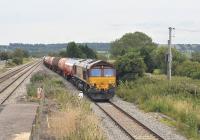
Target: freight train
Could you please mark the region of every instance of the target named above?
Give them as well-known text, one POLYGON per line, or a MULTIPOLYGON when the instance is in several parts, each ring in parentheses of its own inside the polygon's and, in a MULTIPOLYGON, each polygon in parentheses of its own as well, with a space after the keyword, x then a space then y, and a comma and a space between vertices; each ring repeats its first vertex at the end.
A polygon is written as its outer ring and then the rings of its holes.
POLYGON ((43 60, 44 65, 50 69, 58 73, 68 80, 72 82, 79 90, 83 91, 83 93, 88 95, 91 99, 96 100, 107 100, 111 99, 114 95, 115 94, 116 80, 116 71, 113 66, 113 65, 105 61, 99 60, 89 59, 69 58, 65 58, 55 57, 45 56, 43 60))

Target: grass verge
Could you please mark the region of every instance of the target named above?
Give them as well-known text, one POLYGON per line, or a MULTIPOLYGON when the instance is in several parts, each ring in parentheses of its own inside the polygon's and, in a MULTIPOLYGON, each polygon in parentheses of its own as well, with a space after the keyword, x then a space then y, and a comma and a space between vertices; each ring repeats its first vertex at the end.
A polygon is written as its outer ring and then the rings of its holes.
POLYGON ((117 95, 127 101, 136 103, 142 109, 148 112, 159 112, 169 116, 174 119, 173 121, 169 120, 161 120, 161 121, 174 126, 188 138, 194 140, 199 140, 200 138, 200 80, 193 80, 189 78, 181 77, 173 77, 171 82, 167 81, 164 76, 158 76, 146 77, 141 78, 135 81, 120 83, 120 84, 117 90, 117 95))
POLYGON ((41 85, 44 89, 45 95, 47 99, 56 102, 58 109, 55 111, 51 112, 48 114, 49 118, 49 126, 50 126, 48 131, 50 135, 52 135, 57 139, 89 140, 104 140, 105 138, 103 132, 99 127, 99 120, 92 112, 89 102, 83 99, 84 100, 79 100, 76 96, 72 96, 66 88, 61 79, 56 76, 44 73, 45 72, 37 72, 31 79, 31 81, 29 85, 27 85, 28 93, 30 99, 34 101, 38 101, 36 97, 36 91, 37 87, 41 87, 41 85))

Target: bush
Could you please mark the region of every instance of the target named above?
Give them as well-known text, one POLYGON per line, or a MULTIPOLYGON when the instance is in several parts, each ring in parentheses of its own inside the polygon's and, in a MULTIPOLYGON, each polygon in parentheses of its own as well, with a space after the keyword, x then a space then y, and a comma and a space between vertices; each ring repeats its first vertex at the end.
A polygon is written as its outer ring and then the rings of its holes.
POLYGON ((38 96, 36 95, 38 86, 37 84, 29 84, 28 86, 27 84, 27 89, 28 93, 27 91, 28 96, 34 97, 38 96))
POLYGON ((17 57, 13 58, 13 63, 17 64, 15 65, 23 64, 23 58, 21 57, 17 57))
POLYGON ((193 52, 192 55, 191 61, 192 59, 192 61, 196 61, 200 63, 200 52, 193 52))
POLYGON ((186 61, 184 62, 178 66, 177 66, 176 70, 176 74, 181 76, 185 76, 190 77, 194 79, 200 79, 200 63, 196 62, 188 61, 186 61))
POLYGON ((119 76, 120 80, 126 80, 137 79, 139 77, 143 76, 145 71, 146 66, 144 62, 142 57, 138 54, 136 52, 133 52, 129 53, 125 55, 118 58, 115 63, 116 69, 118 73, 116 74, 119 76))
POLYGON ((162 74, 160 69, 154 69, 153 74, 157 75, 162 74))
POLYGON ((32 83, 36 83, 41 82, 49 78, 50 78, 49 75, 41 71, 39 72, 38 73, 33 75, 30 80, 32 83))
POLYGON ((17 65, 11 61, 13 60, 8 60, 6 63, 6 67, 12 67, 17 65))

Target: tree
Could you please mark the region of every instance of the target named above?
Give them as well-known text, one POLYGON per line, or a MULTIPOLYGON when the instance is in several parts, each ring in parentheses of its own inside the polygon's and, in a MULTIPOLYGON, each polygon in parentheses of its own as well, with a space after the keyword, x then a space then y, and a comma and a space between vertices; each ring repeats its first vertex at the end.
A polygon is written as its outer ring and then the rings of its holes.
POLYGON ((22 49, 18 48, 16 48, 13 53, 12 58, 14 63, 18 65, 23 63, 23 61, 24 53, 22 49))
POLYGON ((48 56, 50 56, 54 57, 59 56, 59 54, 55 52, 50 52, 49 51, 48 56))
POLYGON ((82 53, 84 53, 86 57, 87 58, 96 59, 97 57, 96 53, 94 52, 96 51, 94 51, 90 48, 86 45, 88 44, 84 45, 81 45, 77 46, 81 49, 82 53))
POLYGON ((9 53, 7 52, 0 52, 0 60, 5 60, 9 59, 9 53))
POLYGON ((153 58, 154 63, 155 61, 156 67, 155 65, 156 68, 161 70, 162 73, 166 73, 167 65, 166 60, 167 48, 165 47, 160 47, 158 48, 154 50, 153 50, 152 54, 153 58))
MULTIPOLYGON (((78 45, 74 42, 70 42, 67 47, 67 49, 66 56, 68 57, 83 58, 87 58, 96 59, 97 57, 96 52, 94 51, 86 45, 78 45)), ((63 54, 64 56, 64 53, 63 54)))
POLYGON ((134 49, 134 50, 142 47, 155 45, 152 41, 152 39, 148 36, 145 34, 141 32, 137 32, 133 33, 128 33, 123 36, 119 39, 118 39, 111 43, 111 54, 114 56, 120 56, 125 54, 131 50, 134 49))
POLYGON ((137 79, 139 77, 143 76, 143 75, 145 71, 146 66, 144 62, 142 57, 141 57, 139 53, 135 52, 131 52, 123 56, 119 57, 115 63, 116 68, 117 72, 117 76, 122 80, 128 80, 137 79))
POLYGON ((28 58, 29 56, 29 51, 25 50, 21 50, 23 51, 23 57, 28 58))
POLYGON ((141 55, 144 59, 144 63, 146 64, 147 68, 147 72, 148 72, 152 73, 153 71, 156 67, 156 63, 154 59, 153 58, 153 54, 152 54, 155 49, 157 49, 157 47, 155 46, 144 46, 146 47, 143 47, 140 49, 140 53, 141 55))
POLYGON ((85 58, 87 57, 83 54, 81 49, 79 49, 81 48, 77 46, 75 42, 70 42, 69 44, 68 42, 67 49, 67 57, 76 58, 85 58))
MULTIPOLYGON (((167 56, 168 48, 163 46, 153 50, 152 54, 153 58, 153 60, 155 63, 156 64, 155 68, 161 69, 162 74, 163 73, 167 73, 167 58, 166 58, 167 56)), ((172 72, 173 76, 175 74, 175 70, 178 65, 187 60, 187 57, 176 49, 174 47, 172 50, 173 61, 172 62, 172 72)))
POLYGON ((16 48, 13 53, 13 57, 22 57, 23 59, 24 54, 23 50, 19 48, 16 48))
POLYGON ((108 56, 107 58, 106 54, 102 54, 98 53, 97 56, 98 59, 106 61, 108 60, 108 56))
POLYGON ((66 51, 63 50, 59 52, 59 56, 64 57, 68 56, 67 55, 66 51))
POLYGON ((200 62, 200 52, 194 52, 193 51, 191 60, 194 61, 200 62))

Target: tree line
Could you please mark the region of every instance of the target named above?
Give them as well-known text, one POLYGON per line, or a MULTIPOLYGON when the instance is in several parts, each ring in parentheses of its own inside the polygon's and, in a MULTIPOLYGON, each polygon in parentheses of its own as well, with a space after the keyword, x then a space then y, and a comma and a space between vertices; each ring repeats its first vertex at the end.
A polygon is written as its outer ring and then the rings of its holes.
POLYGON ((68 57, 73 58, 87 58, 96 59, 97 57, 97 53, 92 49, 87 46, 87 44, 78 44, 74 42, 71 42, 67 44, 66 50, 63 50, 58 53, 49 53, 50 56, 68 57))
MULTIPOLYGON (((136 79, 139 77, 143 76, 145 72, 148 73, 162 74, 166 74, 167 70, 167 56, 168 48, 165 46, 160 46, 152 41, 151 37, 141 32, 137 32, 133 33, 128 33, 124 35, 119 39, 116 40, 111 43, 111 52, 113 59, 116 59, 115 65, 118 73, 119 78, 122 80, 136 79)), ((192 57, 189 57, 174 48, 172 50, 173 59, 172 66, 172 75, 188 76, 189 77, 196 79, 200 79, 200 52, 198 52, 192 53, 192 57)))
POLYGON ((13 63, 17 65, 18 65, 23 63, 23 58, 28 58, 29 56, 29 52, 27 50, 19 49, 21 48, 17 48, 13 51, 0 51, 0 60, 5 60, 10 62, 8 63, 13 63))

